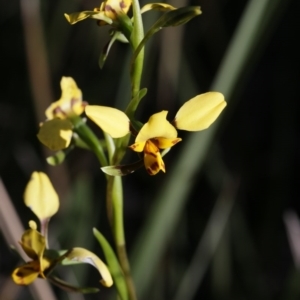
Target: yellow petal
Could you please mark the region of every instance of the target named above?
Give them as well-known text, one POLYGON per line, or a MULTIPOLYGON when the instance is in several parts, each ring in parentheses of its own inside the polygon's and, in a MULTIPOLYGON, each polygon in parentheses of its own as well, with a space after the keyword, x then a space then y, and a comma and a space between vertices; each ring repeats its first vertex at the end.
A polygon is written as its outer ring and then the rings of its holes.
POLYGON ((175 117, 174 123, 176 128, 183 130, 192 131, 199 131, 208 128, 216 119, 225 107, 226 105, 223 94, 216 92, 209 92, 197 96, 188 101, 180 108, 175 117))
POLYGON ((37 136, 41 143, 43 144, 53 151, 57 151, 68 147, 71 141, 73 132, 72 129, 73 127, 70 121, 66 119, 62 120, 62 119, 55 118, 44 123, 42 125, 37 136))
POLYGON ((151 3, 144 5, 141 9, 141 13, 148 12, 146 11, 153 10, 164 11, 175 10, 176 8, 166 3, 151 3))
POLYGON ((20 243, 24 251, 28 256, 34 260, 40 261, 42 258, 45 248, 45 238, 38 231, 31 229, 29 229, 24 232, 20 243))
POLYGON ((39 273, 39 263, 36 261, 32 261, 20 267, 15 269, 11 275, 14 282, 19 285, 28 285, 30 284, 38 277, 39 273))
POLYGON ((136 138, 135 142, 141 142, 149 140, 153 138, 160 137, 162 137, 168 139, 175 139, 177 136, 177 132, 174 126, 171 125, 166 119, 167 113, 169 112, 165 111, 161 111, 161 112, 154 114, 149 118, 148 122, 144 124, 144 125, 139 132, 136 138))
POLYGON ((147 172, 151 175, 156 175, 161 169, 164 173, 165 171, 165 166, 163 161, 159 150, 155 144, 150 141, 147 141, 147 142, 144 149, 144 162, 147 172))
POLYGON ((113 23, 112 22, 112 20, 107 17, 103 11, 81 11, 83 12, 78 12, 70 14, 66 14, 66 12, 64 15, 68 22, 73 25, 74 24, 85 19, 90 18, 100 20, 102 20, 109 24, 113 23))
POLYGON ((101 275, 102 279, 100 280, 101 284, 107 287, 110 287, 113 283, 113 281, 110 273, 107 267, 100 258, 93 253, 83 248, 73 248, 69 254, 67 256, 68 259, 75 261, 84 262, 90 264, 96 268, 99 272, 101 275))
POLYGON ((130 0, 107 0, 103 6, 100 7, 104 10, 105 10, 105 14, 112 19, 116 19, 116 15, 120 14, 122 12, 126 14, 128 11, 131 5, 132 1, 130 0))
POLYGON ((60 83, 61 88, 62 92, 61 99, 70 99, 70 100, 74 98, 77 99, 82 99, 82 93, 80 89, 78 87, 75 81, 72 77, 65 77, 63 76, 60 83))
POLYGON ((102 129, 102 130, 110 135, 114 138, 119 138, 124 136, 130 132, 129 127, 130 126, 129 119, 124 112, 114 108, 104 106, 88 105, 85 109, 86 115, 102 129))
POLYGON ((33 172, 31 179, 26 187, 24 195, 24 199, 26 206, 28 206, 40 220, 43 220, 51 217, 58 211, 59 205, 59 200, 58 196, 51 183, 47 175, 41 172, 33 172))
POLYGON ((170 148, 182 140, 181 138, 169 139, 158 137, 159 138, 154 138, 151 140, 157 147, 161 149, 165 149, 170 148))
POLYGON ((72 77, 62 77, 60 84, 62 92, 61 97, 59 100, 51 104, 47 109, 45 113, 48 120, 55 118, 55 117, 63 119, 69 116, 75 115, 79 115, 83 113, 85 104, 82 101, 82 93, 81 91, 72 77))
POLYGON ((135 143, 128 147, 131 148, 133 151, 138 152, 142 152, 144 149, 146 142, 147 141, 142 142, 139 142, 135 143))

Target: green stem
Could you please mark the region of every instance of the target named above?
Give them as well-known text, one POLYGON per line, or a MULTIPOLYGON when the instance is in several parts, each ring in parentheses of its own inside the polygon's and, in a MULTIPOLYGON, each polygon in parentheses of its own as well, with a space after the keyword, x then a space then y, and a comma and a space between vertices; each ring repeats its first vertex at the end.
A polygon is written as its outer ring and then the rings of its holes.
MULTIPOLYGON (((136 49, 144 37, 144 33, 142 17, 141 15, 139 1, 137 0, 133 0, 132 4, 133 12, 134 23, 133 30, 131 36, 131 43, 133 47, 134 51, 136 49)), ((144 49, 142 49, 136 59, 132 67, 131 73, 132 95, 132 100, 140 90, 140 86, 143 68, 144 56, 144 49)))
MULTIPOLYGON (((121 177, 108 177, 107 193, 108 217, 112 222, 113 226, 112 226, 114 234, 118 258, 122 269, 124 273, 128 294, 130 300, 136 300, 137 298, 134 285, 130 271, 130 266, 126 250, 123 217, 123 202, 122 179, 121 177)), ((133 115, 137 107, 139 98, 137 96, 140 90, 144 58, 144 49, 142 49, 133 64, 131 71, 131 103, 134 101, 133 105, 129 105, 131 111, 125 111, 129 115, 133 115)), ((134 51, 138 47, 144 36, 144 32, 142 18, 139 4, 139 0, 133 0, 132 4, 134 24, 130 39, 130 43, 134 51)), ((116 150, 114 159, 118 161, 123 155, 123 148, 128 145, 129 138, 123 138, 121 145, 116 150)))
POLYGON ((75 116, 70 119, 74 127, 74 130, 79 136, 90 148, 96 155, 102 167, 103 166, 107 166, 109 164, 108 163, 107 159, 100 142, 96 135, 93 132, 87 125, 83 120, 83 119, 78 116, 75 116))
POLYGON ((123 216, 123 195, 122 178, 119 176, 114 176, 116 177, 109 176, 107 186, 107 201, 108 217, 111 223, 114 235, 117 251, 117 255, 124 275, 129 297, 130 300, 137 300, 134 284, 131 275, 129 262, 126 250, 125 238, 123 216))

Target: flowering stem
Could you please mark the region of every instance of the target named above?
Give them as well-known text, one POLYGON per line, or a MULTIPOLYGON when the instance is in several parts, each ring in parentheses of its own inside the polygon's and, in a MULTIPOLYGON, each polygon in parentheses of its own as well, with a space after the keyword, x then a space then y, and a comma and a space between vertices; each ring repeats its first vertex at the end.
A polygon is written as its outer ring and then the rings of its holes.
MULTIPOLYGON (((131 45, 133 46, 133 50, 136 50, 138 46, 142 40, 144 36, 144 32, 142 19, 139 2, 138 0, 133 0, 132 3, 134 22, 133 30, 131 36, 131 45)), ((132 66, 131 75, 132 95, 132 99, 134 99, 135 95, 139 92, 143 68, 144 56, 144 49, 142 49, 134 62, 132 66)))
POLYGON ((131 300, 135 300, 137 299, 133 282, 130 272, 130 268, 129 261, 127 255, 126 249, 124 228, 123 217, 123 197, 122 178, 119 176, 109 176, 107 184, 107 199, 108 217, 111 223, 112 228, 115 240, 117 251, 117 255, 122 269, 124 274, 125 280, 127 287, 129 298, 131 300))
MULTIPOLYGON (((130 272, 130 266, 126 250, 123 217, 123 201, 122 178, 118 176, 108 178, 107 192, 108 218, 112 221, 115 240, 117 251, 117 255, 122 269, 124 273, 128 294, 130 300, 137 300, 134 284, 130 272)), ((140 90, 141 79, 142 75, 144 58, 144 50, 142 49, 133 63, 131 71, 131 103, 137 99, 139 100, 137 96, 140 90)), ((130 38, 130 43, 132 46, 134 52, 142 40, 144 36, 143 24, 139 4, 139 0, 133 0, 132 2, 134 23, 133 29, 130 38)), ((127 146, 130 138, 124 138, 122 141, 126 143, 120 147, 117 147, 114 159, 119 161, 123 155, 123 146, 127 146)), ((130 111, 126 110, 127 115, 133 116, 136 109, 137 105, 129 105, 130 111)))
POLYGON ((107 166, 108 164, 107 159, 104 152, 100 142, 96 135, 93 132, 87 125, 84 121, 83 119, 78 116, 75 116, 70 119, 74 127, 74 130, 79 136, 90 148, 96 155, 100 162, 101 166, 107 166))

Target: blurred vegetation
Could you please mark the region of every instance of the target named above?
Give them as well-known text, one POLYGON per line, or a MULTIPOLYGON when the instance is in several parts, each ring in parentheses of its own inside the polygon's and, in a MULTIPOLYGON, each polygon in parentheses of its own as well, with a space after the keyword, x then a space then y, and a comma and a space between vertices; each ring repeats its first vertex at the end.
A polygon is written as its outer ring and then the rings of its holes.
MULTIPOLYGON (((203 133, 182 134, 184 141, 165 157, 167 172, 151 177, 142 169, 124 178, 124 211, 128 250, 131 257, 133 273, 141 300, 159 299, 215 299, 219 300, 236 299, 300 299, 299 281, 300 239, 300 227, 297 215, 300 211, 297 174, 299 169, 299 98, 296 93, 299 83, 299 20, 300 2, 296 0, 217 0, 189 1, 178 0, 169 3, 175 6, 200 5, 203 14, 182 27, 168 28, 153 37, 146 50, 146 60, 142 87, 148 87, 148 93, 137 113, 144 122, 150 114, 166 108, 172 117, 182 103, 196 94, 212 90, 224 92, 228 105, 219 122, 203 133)), ((45 108, 60 96, 60 76, 72 76, 83 91, 84 99, 90 103, 125 108, 129 97, 129 66, 130 54, 126 45, 120 43, 113 46, 103 70, 97 65, 100 52, 108 40, 108 29, 98 27, 92 19, 70 27, 62 13, 92 9, 100 5, 98 1, 66 1, 13 0, 0 2, 1 76, 0 121, 0 173, 3 183, 24 226, 33 215, 23 204, 23 192, 31 173, 35 170, 47 171, 61 197, 61 211, 50 222, 50 243, 66 248, 71 245, 89 248, 103 257, 101 250, 92 234, 92 227, 97 227, 108 239, 112 240, 106 217, 104 177, 93 154, 77 149, 71 152, 63 166, 56 168, 46 165, 45 156, 50 155, 38 142, 36 136, 39 122, 43 121, 45 108)), ((0 228, 0 299, 40 299, 28 288, 15 287, 10 280, 10 273, 20 261, 5 242, 4 228, 0 228)), ((97 285, 98 273, 87 267, 74 268, 62 275, 75 283, 97 285)), ((54 288, 57 299, 113 299, 114 291, 102 288, 99 294, 87 295, 68 294, 54 288)), ((155 20, 155 13, 150 13, 144 17, 146 27, 155 20)), ((135 153, 128 153, 124 160, 132 161, 135 153)), ((0 218, 7 210, 1 205, 0 218)), ((1 193, 0 202, 5 201, 1 193)))

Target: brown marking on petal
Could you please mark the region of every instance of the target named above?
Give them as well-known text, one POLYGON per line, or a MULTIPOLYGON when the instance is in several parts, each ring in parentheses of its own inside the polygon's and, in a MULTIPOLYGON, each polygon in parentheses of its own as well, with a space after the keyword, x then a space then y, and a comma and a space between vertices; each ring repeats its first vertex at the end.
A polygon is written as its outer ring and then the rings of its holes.
POLYGON ((152 138, 151 140, 154 145, 158 148, 158 144, 159 144, 158 138, 152 138))
POLYGON ((109 5, 105 5, 105 11, 109 12, 113 12, 112 13, 117 15, 116 11, 109 5))
POLYGON ((120 3, 119 1, 120 8, 123 9, 127 7, 126 3, 124 2, 126 1, 121 1, 120 3))
POLYGON ((160 169, 160 167, 158 163, 156 162, 154 162, 151 166, 147 168, 147 172, 151 175, 155 175, 160 169))
POLYGON ((57 108, 56 106, 55 110, 54 108, 52 112, 54 116, 55 115, 61 114, 65 116, 66 116, 66 113, 61 109, 62 108, 58 106, 57 108))
POLYGON ((24 276, 24 271, 23 273, 20 269, 16 274, 17 276, 22 277, 24 276))
POLYGON ((157 156, 155 153, 149 152, 144 151, 146 152, 144 153, 148 153, 147 154, 152 156, 152 157, 156 158, 157 156))
POLYGON ((78 98, 72 98, 71 101, 71 107, 73 107, 76 103, 80 101, 78 98))
POLYGON ((147 168, 147 173, 148 171, 149 175, 154 175, 151 169, 152 168, 147 168))

